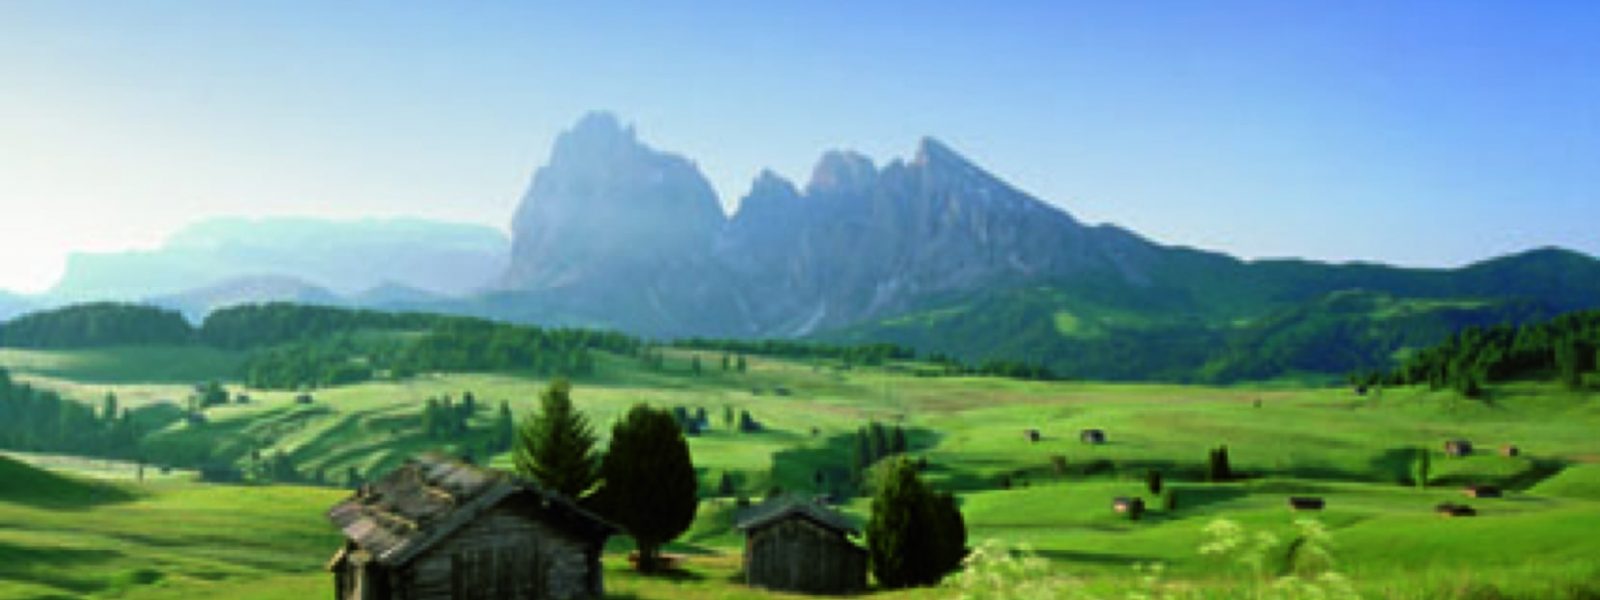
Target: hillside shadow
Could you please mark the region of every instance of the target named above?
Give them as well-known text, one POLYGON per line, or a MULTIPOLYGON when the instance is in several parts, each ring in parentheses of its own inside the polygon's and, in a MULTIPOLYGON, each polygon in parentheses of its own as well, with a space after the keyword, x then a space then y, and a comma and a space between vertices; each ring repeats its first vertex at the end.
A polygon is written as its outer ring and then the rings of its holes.
POLYGON ((1369 461, 1369 465, 1375 472, 1393 474, 1393 483, 1404 485, 1413 485, 1412 466, 1416 461, 1419 449, 1415 447, 1398 447, 1387 449, 1369 461))
POLYGON ((1087 563, 1101 565, 1132 565, 1159 561, 1157 557, 1150 556, 1115 554, 1099 552, 1090 552, 1063 550, 1047 550, 1035 550, 1038 556, 1059 562, 1087 563))
POLYGON ((1249 491, 1238 487, 1228 486, 1171 486, 1171 493, 1177 497, 1177 511, 1188 511, 1213 505, 1220 504, 1239 499, 1249 495, 1249 491))
MULTIPOLYGON (((842 433, 825 437, 821 443, 783 449, 773 454, 769 468, 772 480, 790 491, 812 491, 852 497, 861 489, 860 482, 853 481, 852 466, 855 459, 856 438, 854 433, 842 433), (820 471, 824 475, 820 488, 814 476, 820 471)), ((916 461, 918 454, 937 445, 940 435, 932 430, 914 427, 905 429, 907 444, 906 457, 916 461)), ((928 471, 938 470, 940 466, 929 464, 928 471)))
POLYGON ((86 572, 85 568, 111 561, 120 556, 116 551, 97 549, 81 549, 50 547, 26 547, 0 542, 0 580, 32 582, 72 592, 81 596, 102 589, 105 582, 99 579, 73 578, 72 573, 86 572))
POLYGON ((74 478, 31 466, 0 455, 0 502, 53 510, 82 510, 102 505, 132 501, 138 496, 132 492, 109 483, 74 478))
POLYGON ((1529 489, 1560 473, 1572 464, 1568 460, 1551 458, 1533 458, 1530 468, 1503 480, 1502 485, 1508 489, 1521 490, 1529 489))

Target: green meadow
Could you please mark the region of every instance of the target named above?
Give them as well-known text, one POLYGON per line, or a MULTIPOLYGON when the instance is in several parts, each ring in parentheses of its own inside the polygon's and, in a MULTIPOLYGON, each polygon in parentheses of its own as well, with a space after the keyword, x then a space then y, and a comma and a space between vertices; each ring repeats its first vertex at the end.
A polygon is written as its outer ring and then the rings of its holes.
MULTIPOLYGON (((1296 518, 1314 517, 1331 531, 1334 567, 1368 598, 1590 598, 1600 587, 1600 398, 1537 383, 1497 386, 1485 401, 1413 388, 1374 390, 1362 396, 1344 388, 1236 387, 1019 381, 999 378, 919 376, 915 363, 874 368, 752 357, 748 373, 722 372, 717 354, 701 353, 704 373, 689 372, 690 351, 670 351, 664 369, 645 369, 629 358, 602 356, 595 377, 576 381, 573 398, 605 439, 612 421, 634 402, 707 410, 712 427, 689 441, 704 497, 696 524, 668 550, 684 557, 682 571, 668 578, 642 578, 625 569, 626 538, 616 540, 608 560, 607 589, 621 598, 782 598, 737 584, 741 540, 733 528, 735 499, 714 494, 724 472, 733 477, 740 494, 759 499, 774 488, 807 495, 843 487, 857 429, 874 420, 906 429, 912 456, 928 460, 925 475, 934 486, 958 492, 972 546, 989 541, 1043 558, 1047 573, 1094 597, 1125 598, 1127 586, 1160 585, 1197 597, 1237 597, 1265 576, 1200 551, 1208 524, 1221 517, 1289 542, 1296 518), (1225 444, 1240 482, 1205 483, 1206 452, 1225 444), (1142 496, 1152 509, 1136 522, 1111 511, 1112 498, 1142 496), (1170 508, 1144 488, 1147 470, 1162 472, 1177 505, 1170 508), (727 410, 748 411, 764 430, 741 434, 722 419, 727 410), (1294 513, 1287 506, 1289 496, 1318 496, 1327 502, 1321 513, 1294 513), (1471 483, 1503 486, 1505 498, 1467 499, 1460 489, 1471 483), (1443 501, 1470 503, 1477 517, 1442 518, 1433 507, 1443 501), (1471 439, 1478 451, 1465 459, 1444 456, 1445 439, 1471 439), (1411 481, 1418 448, 1431 452, 1429 486, 1411 481), (1077 434, 1088 427, 1106 431, 1106 444, 1084 445, 1077 434), (1135 566, 1163 564, 1162 583, 1150 584, 1135 566), (1521 449, 1513 458, 1496 452, 1507 443, 1521 449)), ((316 390, 311 404, 298 404, 292 393, 247 390, 251 403, 208 408, 205 423, 176 422, 147 436, 145 478, 129 463, 15 453, 0 461, 0 598, 299 598, 328 595, 332 580, 321 568, 340 540, 322 513, 347 493, 336 486, 210 485, 159 464, 217 460, 247 467, 252 455, 289 455, 302 473, 321 472, 335 485, 351 470, 373 477, 426 449, 479 453, 502 400, 521 418, 547 381, 517 374, 427 374, 411 378, 316 390), (428 439, 419 420, 426 399, 471 391, 483 407, 471 422, 477 433, 451 440, 428 439)), ((90 404, 112 391, 130 405, 183 404, 192 382, 231 378, 243 357, 218 351, 172 348, 80 351, 0 351, 0 364, 24 381, 90 404)), ((950 598, 958 589, 874 593, 882 598, 950 598)), ((856 496, 843 509, 863 521, 868 501, 856 496)), ((476 457, 509 468, 508 454, 476 457)), ((1279 567, 1274 549, 1264 571, 1279 567)))

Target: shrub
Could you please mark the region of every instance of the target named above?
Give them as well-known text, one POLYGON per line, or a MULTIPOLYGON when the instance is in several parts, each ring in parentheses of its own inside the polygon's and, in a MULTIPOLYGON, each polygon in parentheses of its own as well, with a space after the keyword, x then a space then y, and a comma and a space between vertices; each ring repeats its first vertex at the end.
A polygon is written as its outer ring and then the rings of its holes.
POLYGON ((872 502, 872 514, 865 526, 871 571, 881 585, 890 589, 933 584, 960 566, 966 551, 964 521, 953 496, 932 492, 925 487, 913 465, 907 460, 899 459, 890 464, 872 502))

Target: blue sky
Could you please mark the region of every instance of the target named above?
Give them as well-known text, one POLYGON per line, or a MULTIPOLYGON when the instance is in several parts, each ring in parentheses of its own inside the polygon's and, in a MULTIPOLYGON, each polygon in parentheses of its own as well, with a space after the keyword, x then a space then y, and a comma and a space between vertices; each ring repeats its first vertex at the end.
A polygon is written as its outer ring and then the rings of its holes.
POLYGON ((69 251, 147 247, 188 222, 217 215, 419 216, 506 226, 523 189, 557 133, 590 109, 609 109, 635 124, 648 143, 695 159, 731 207, 762 167, 803 182, 822 150, 852 147, 883 161, 910 153, 921 135, 937 136, 1008 181, 1091 222, 1115 222, 1161 241, 1245 255, 1447 266, 1547 244, 1600 252, 1600 2, 996 2, 952 8, 929 2, 527 3, 463 2, 9 2, 0 3, 0 289, 39 290, 54 282, 69 251))

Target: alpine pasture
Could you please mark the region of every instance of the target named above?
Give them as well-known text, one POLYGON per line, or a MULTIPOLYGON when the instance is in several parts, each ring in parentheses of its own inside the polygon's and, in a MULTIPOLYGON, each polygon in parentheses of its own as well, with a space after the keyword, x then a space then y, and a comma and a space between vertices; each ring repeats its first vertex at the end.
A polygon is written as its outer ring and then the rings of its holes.
MULTIPOLYGON (((1043 561, 1031 576, 1056 580, 1059 597, 1120 597, 1153 589, 1195 597, 1236 597, 1283 573, 1300 518, 1312 517, 1329 530, 1332 567, 1364 596, 1401 598, 1586 597, 1600 591, 1600 402, 1595 396, 1535 382, 1499 385, 1482 401, 1414 387, 1366 390, 1284 384, 1234 387, 1022 381, 1002 378, 930 376, 915 362, 872 367, 750 356, 747 372, 718 369, 719 353, 673 349, 662 367, 643 367, 631 358, 600 354, 595 376, 575 380, 572 397, 603 438, 613 420, 635 402, 706 410, 710 427, 688 439, 703 491, 696 524, 667 550, 683 557, 683 570, 669 577, 640 577, 627 569, 628 538, 614 538, 605 560, 607 593, 623 598, 762 598, 783 596, 747 588, 737 580, 742 540, 733 527, 737 496, 839 493, 843 511, 860 523, 869 509, 851 465, 857 430, 875 421, 907 432, 910 459, 927 461, 923 476, 936 488, 957 491, 972 545, 1020 550, 1043 561), (1218 518, 1278 539, 1256 568, 1200 551, 1218 518), (1226 445, 1235 480, 1207 482, 1207 452, 1226 445), (1111 510, 1115 497, 1142 497, 1148 509, 1138 521, 1111 510), (1442 444, 1449 439, 1470 439, 1478 450, 1465 458, 1446 458, 1442 444), (1443 518, 1433 510, 1444 501, 1470 504, 1476 517, 1443 518), (1504 498, 1466 498, 1461 489, 1468 484, 1499 485, 1504 498), (1326 509, 1295 513, 1288 506, 1290 496, 1321 498, 1326 509), (761 430, 743 433, 726 417, 746 410, 761 430), (1145 483, 1150 470, 1161 472, 1165 490, 1153 495, 1145 483), (1429 453, 1426 483, 1416 481, 1419 450, 1429 453), (1103 429, 1105 444, 1085 444, 1079 431, 1103 429), (735 495, 718 493, 725 472, 735 484, 735 495), (1522 449, 1511 458, 1496 451, 1507 443, 1522 449), (690 366, 696 354, 705 366, 697 375, 690 366)), ((518 374, 429 374, 314 390, 309 404, 289 392, 246 390, 231 382, 241 357, 216 350, 129 348, 85 351, 5 350, 0 363, 19 380, 91 405, 112 391, 128 405, 181 403, 195 380, 219 379, 251 402, 206 408, 204 423, 181 420, 148 435, 143 479, 130 464, 15 453, 0 461, 0 598, 297 598, 326 595, 333 583, 322 567, 340 539, 322 513, 344 496, 347 473, 370 477, 426 449, 444 449, 509 469, 509 453, 483 454, 501 401, 523 418, 547 380, 518 374), (324 485, 227 485, 198 482, 191 471, 161 469, 162 463, 211 456, 241 466, 272 455, 289 456, 300 473, 318 473, 324 485), (466 435, 432 439, 418 428, 426 401, 469 392, 478 402, 466 435)), ((954 586, 872 594, 884 598, 943 598, 975 594, 954 586)))

